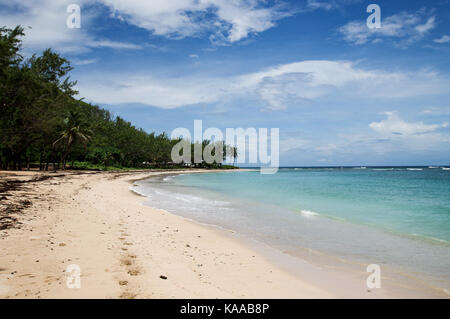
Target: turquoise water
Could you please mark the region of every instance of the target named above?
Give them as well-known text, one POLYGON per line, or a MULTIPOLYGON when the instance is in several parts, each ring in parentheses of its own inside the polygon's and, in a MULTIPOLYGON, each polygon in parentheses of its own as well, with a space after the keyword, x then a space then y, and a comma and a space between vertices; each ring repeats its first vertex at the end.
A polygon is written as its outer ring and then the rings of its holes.
POLYGON ((421 236, 450 242, 450 171, 426 168, 422 170, 392 169, 282 169, 275 175, 262 175, 258 172, 226 173, 221 174, 185 175, 179 177, 175 180, 184 185, 200 187, 235 198, 249 199, 282 207, 295 211, 304 211, 378 227, 407 235, 421 236))
POLYGON ((450 171, 439 168, 420 168, 310 169, 282 169, 275 175, 262 175, 257 171, 189 174, 148 179, 137 183, 134 190, 148 197, 148 204, 197 221, 229 229, 293 255, 311 250, 363 264, 378 264, 401 273, 413 274, 423 282, 450 291, 450 171))

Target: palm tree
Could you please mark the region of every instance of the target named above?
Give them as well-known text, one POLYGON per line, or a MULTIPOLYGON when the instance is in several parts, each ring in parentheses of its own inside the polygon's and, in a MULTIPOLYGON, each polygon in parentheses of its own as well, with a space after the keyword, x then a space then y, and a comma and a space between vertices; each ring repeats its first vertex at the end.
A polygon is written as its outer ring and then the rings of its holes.
POLYGON ((60 138, 56 140, 53 144, 54 147, 58 146, 62 146, 62 155, 61 159, 63 170, 65 169, 67 156, 71 151, 74 144, 80 143, 86 146, 89 141, 91 137, 92 132, 85 127, 85 123, 82 121, 79 113, 74 111, 70 111, 67 118, 65 118, 64 123, 66 127, 61 133, 60 138))
POLYGON ((233 146, 227 145, 224 144, 223 149, 224 147, 224 161, 227 157, 231 159, 232 157, 234 160, 234 165, 236 165, 236 161, 238 157, 238 151, 237 147, 233 146))
POLYGON ((234 165, 236 165, 236 161, 238 157, 238 151, 237 147, 232 147, 232 154, 231 154, 234 160, 234 165))

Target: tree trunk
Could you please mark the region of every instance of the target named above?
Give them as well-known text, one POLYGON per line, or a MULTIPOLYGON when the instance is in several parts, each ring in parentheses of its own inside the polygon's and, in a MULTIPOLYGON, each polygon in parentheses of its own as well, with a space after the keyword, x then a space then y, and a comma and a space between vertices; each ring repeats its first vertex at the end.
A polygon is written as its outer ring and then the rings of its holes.
POLYGON ((61 157, 60 162, 62 166, 62 170, 65 170, 65 156, 64 153, 61 157))
POLYGON ((42 163, 43 165, 43 157, 42 159, 43 155, 41 151, 39 161, 39 169, 41 172, 43 168, 42 163))

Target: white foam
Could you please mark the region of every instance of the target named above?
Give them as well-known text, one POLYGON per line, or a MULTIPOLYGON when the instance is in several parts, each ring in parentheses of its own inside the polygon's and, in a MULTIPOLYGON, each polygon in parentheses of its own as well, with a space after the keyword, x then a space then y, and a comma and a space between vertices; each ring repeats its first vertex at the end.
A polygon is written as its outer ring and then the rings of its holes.
POLYGON ((145 197, 152 197, 149 195, 139 191, 135 188, 133 187, 128 188, 133 192, 137 194, 138 195, 145 197))
POLYGON ((175 195, 175 199, 185 202, 192 203, 196 202, 197 203, 208 203, 213 202, 209 200, 204 198, 186 194, 177 193, 173 193, 169 196, 171 196, 175 195))
POLYGON ((175 196, 175 199, 190 203, 191 201, 191 200, 184 198, 180 196, 175 196))
POLYGON ((321 214, 312 211, 306 210, 301 210, 301 214, 306 217, 311 217, 318 216, 321 214))
POLYGON ((408 171, 421 171, 424 169, 420 168, 407 168, 408 171))
POLYGON ((446 167, 442 167, 442 170, 450 170, 450 168, 446 167))

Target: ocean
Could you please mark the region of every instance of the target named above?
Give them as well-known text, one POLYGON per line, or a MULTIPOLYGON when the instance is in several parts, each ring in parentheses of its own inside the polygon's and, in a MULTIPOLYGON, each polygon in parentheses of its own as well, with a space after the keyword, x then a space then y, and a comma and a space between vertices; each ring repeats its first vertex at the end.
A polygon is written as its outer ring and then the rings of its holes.
POLYGON ((199 222, 217 226, 235 231, 242 235, 293 255, 301 255, 305 250, 336 257, 345 261, 363 264, 377 264, 413 277, 432 286, 450 291, 450 170, 438 167, 356 167, 352 168, 283 168, 275 175, 262 175, 257 171, 244 171, 196 174, 186 174, 167 176, 137 182, 133 190, 148 197, 148 204, 199 222))

